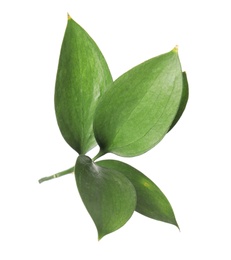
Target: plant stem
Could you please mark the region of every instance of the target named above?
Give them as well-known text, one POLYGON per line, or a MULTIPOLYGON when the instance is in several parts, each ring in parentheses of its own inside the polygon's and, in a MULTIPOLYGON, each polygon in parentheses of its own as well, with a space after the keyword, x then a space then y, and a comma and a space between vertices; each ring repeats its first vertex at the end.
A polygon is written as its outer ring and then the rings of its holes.
POLYGON ((108 152, 106 152, 102 150, 100 150, 96 156, 92 159, 94 161, 98 159, 100 157, 106 154, 108 152))
POLYGON ((41 178, 39 181, 40 184, 45 181, 46 181, 56 178, 69 174, 74 172, 74 167, 72 167, 66 170, 55 174, 47 177, 41 178))

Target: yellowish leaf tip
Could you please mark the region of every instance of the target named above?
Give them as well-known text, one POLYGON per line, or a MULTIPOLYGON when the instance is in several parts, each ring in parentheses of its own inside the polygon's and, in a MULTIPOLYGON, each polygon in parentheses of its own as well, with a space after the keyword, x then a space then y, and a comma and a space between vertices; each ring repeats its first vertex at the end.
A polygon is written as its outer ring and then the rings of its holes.
POLYGON ((72 19, 70 15, 69 14, 68 12, 67 16, 68 20, 71 20, 72 19))
POLYGON ((177 44, 173 50, 173 52, 178 53, 178 46, 177 44))

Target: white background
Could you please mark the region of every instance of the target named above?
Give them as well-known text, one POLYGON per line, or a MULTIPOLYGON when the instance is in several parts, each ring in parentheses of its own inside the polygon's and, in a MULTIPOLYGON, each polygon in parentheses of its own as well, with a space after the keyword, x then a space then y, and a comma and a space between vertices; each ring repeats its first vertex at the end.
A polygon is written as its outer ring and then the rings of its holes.
MULTIPOLYGON (((202 259, 231 259, 230 239, 231 229, 231 188, 230 146, 231 52, 231 21, 229 1, 144 0, 140 1, 119 0, 115 1, 101 0, 62 0, 18 1, 1 1, 0 8, 0 148, 0 259, 8 260, 19 259, 30 260, 71 259, 156 259, 160 260, 175 259, 181 260, 202 259), (121 158, 146 174, 161 188, 171 202, 181 229, 180 233, 174 226, 152 220, 135 213, 125 226, 98 242, 96 229, 81 201, 75 183, 74 176, 70 175, 38 185, 37 179, 71 167, 75 162, 77 155, 64 141, 57 126, 54 112, 53 97, 56 72, 60 48, 67 21, 66 17, 67 11, 81 25, 86 29, 101 49, 109 65, 114 79, 132 67, 147 59, 169 51, 177 44, 183 69, 187 71, 190 88, 190 97, 186 111, 177 126, 154 148, 144 155, 134 158, 121 158)), ((109 154, 107 158, 117 158, 109 154)), ((97 149, 90 154, 95 155, 97 149)))

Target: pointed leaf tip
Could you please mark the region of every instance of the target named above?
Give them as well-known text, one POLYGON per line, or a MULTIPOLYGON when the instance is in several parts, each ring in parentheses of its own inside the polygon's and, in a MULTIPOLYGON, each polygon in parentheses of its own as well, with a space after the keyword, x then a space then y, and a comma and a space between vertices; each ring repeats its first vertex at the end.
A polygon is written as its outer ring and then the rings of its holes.
POLYGON ((178 53, 178 45, 176 45, 173 50, 173 52, 178 53))
POLYGON ((67 15, 67 19, 70 20, 72 19, 70 15, 69 14, 68 12, 67 15))

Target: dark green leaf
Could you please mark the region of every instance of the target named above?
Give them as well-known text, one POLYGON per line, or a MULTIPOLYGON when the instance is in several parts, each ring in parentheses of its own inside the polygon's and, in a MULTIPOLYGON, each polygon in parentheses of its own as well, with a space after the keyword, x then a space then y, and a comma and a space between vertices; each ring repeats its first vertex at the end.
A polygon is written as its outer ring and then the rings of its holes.
POLYGON ((102 160, 95 163, 100 166, 115 170, 125 175, 131 182, 134 186, 136 190, 137 196, 137 200, 136 211, 148 217, 175 225, 178 227, 174 214, 173 210, 169 202, 165 196, 159 188, 147 177, 139 171, 129 165, 119 161, 113 160, 102 160))
POLYGON ((61 133, 68 144, 80 154, 84 154, 96 145, 92 127, 93 119, 93 115, 99 98, 105 91, 107 87, 112 82, 112 78, 104 57, 95 43, 87 33, 74 21, 69 17, 68 22, 63 41, 60 55, 55 88, 55 107, 57 120, 61 133))
POLYGON ((111 152, 123 156, 134 156, 139 155, 147 151, 156 145, 164 136, 168 131, 177 113, 181 98, 182 90, 182 71, 176 48, 170 52, 151 59, 137 66, 124 74, 114 82, 112 87, 103 95, 97 107, 94 119, 94 131, 96 138, 101 150, 101 154, 111 152))
POLYGON ((75 175, 78 189, 82 199, 97 228, 99 239, 108 234, 118 229, 125 224, 134 212, 136 205, 136 194, 134 186, 131 183, 124 175, 112 169, 105 168, 95 164, 88 156, 80 155, 77 160, 75 168, 75 175))
POLYGON ((169 130, 170 131, 176 124, 182 115, 185 109, 188 99, 189 92, 188 85, 187 77, 186 72, 184 72, 182 73, 183 77, 183 87, 181 99, 179 109, 178 107, 178 111, 175 117, 169 130))

